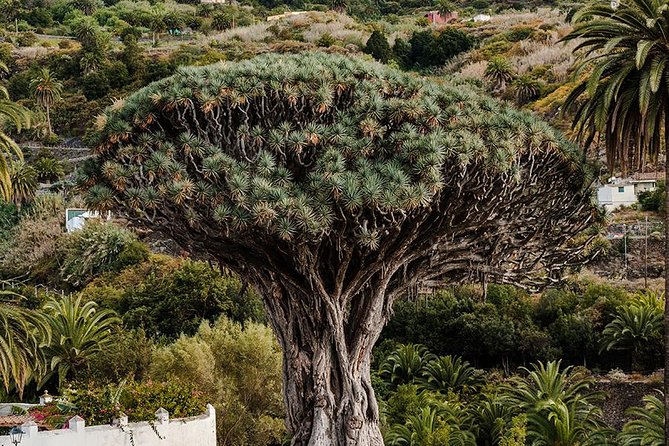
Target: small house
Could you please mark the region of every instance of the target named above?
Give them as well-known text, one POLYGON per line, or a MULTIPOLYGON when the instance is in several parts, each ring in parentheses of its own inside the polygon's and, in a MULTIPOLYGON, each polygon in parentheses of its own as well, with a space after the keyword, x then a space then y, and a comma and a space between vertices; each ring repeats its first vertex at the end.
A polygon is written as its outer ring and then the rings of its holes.
POLYGON ((597 191, 597 199, 599 204, 603 206, 608 213, 623 206, 629 206, 637 202, 637 197, 635 191, 635 186, 630 182, 622 182, 620 183, 606 184, 599 187, 597 191))
POLYGON ((630 181, 634 184, 635 192, 636 196, 637 195, 642 192, 651 191, 655 190, 657 186, 658 180, 664 177, 664 172, 648 172, 644 173, 638 173, 633 176, 630 181))

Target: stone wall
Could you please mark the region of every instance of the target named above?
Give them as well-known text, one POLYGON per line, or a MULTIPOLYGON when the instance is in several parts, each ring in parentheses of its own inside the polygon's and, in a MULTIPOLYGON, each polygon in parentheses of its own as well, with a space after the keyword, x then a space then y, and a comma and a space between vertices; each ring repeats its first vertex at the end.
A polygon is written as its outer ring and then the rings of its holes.
POLYGON ((656 390, 661 388, 661 383, 657 383, 645 381, 626 381, 598 380, 594 386, 594 390, 604 392, 606 396, 602 406, 604 420, 611 426, 618 430, 620 430, 625 422, 629 421, 630 418, 625 415, 625 410, 630 407, 637 406, 642 406, 642 399, 645 395, 657 393, 656 390))

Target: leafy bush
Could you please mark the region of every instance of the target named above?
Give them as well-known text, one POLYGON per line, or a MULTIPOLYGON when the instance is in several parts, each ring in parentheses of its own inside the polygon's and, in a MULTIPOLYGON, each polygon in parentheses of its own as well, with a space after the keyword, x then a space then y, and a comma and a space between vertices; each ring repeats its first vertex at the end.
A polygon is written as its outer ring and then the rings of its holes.
POLYGON ((142 261, 148 258, 148 248, 140 244, 133 233, 112 224, 88 222, 83 228, 67 236, 59 248, 59 254, 61 259, 60 270, 60 276, 62 281, 72 286, 77 287, 84 285, 98 275, 108 271, 118 272, 123 268, 142 261))
POLYGON ((120 382, 124 379, 134 380, 140 382, 147 378, 153 352, 155 348, 154 342, 146 336, 143 330, 120 330, 112 334, 104 350, 98 352, 89 359, 87 368, 81 372, 81 379, 87 382, 111 383, 120 382))
POLYGON ((430 30, 414 32, 409 40, 410 48, 408 56, 408 61, 413 67, 424 68, 441 65, 454 56, 470 49, 473 45, 473 41, 470 36, 464 32, 454 28, 449 27, 439 33, 435 33, 430 30))
POLYGON ((35 45, 37 42, 37 37, 34 33, 30 32, 22 32, 17 36, 16 41, 18 45, 18 46, 27 47, 35 45))
POLYGON ((232 446, 253 446, 279 443, 284 435, 281 360, 281 354, 270 329, 266 326, 254 323, 246 323, 244 327, 225 318, 221 318, 214 324, 203 323, 193 337, 182 336, 175 342, 156 351, 151 367, 151 374, 155 379, 191 383, 205 394, 217 409, 217 429, 219 445, 232 446))
MULTIPOLYGON (((482 302, 481 290, 470 287, 453 287, 422 298, 419 303, 400 301, 395 303, 394 314, 382 334, 382 340, 392 343, 414 343, 424 345, 438 356, 457 355, 479 367, 503 367, 508 370, 527 361, 548 360, 561 357, 569 364, 587 364, 591 367, 612 368, 630 365, 620 363, 617 355, 599 351, 601 333, 606 325, 613 320, 616 308, 627 303, 630 298, 626 290, 601 283, 582 281, 568 283, 561 287, 546 289, 535 302, 525 291, 510 286, 488 285, 487 302, 482 302)), ((647 346, 661 346, 648 341, 647 346)))
POLYGON ((59 241, 62 236, 62 213, 43 212, 43 209, 49 206, 43 197, 37 197, 30 210, 23 215, 17 225, 12 229, 10 238, 5 249, 0 254, 0 267, 3 276, 12 277, 27 275, 37 278, 45 278, 44 283, 49 283, 53 274, 52 263, 55 258, 59 241))
POLYGON ((320 47, 329 47, 335 45, 337 42, 336 38, 331 34, 331 33, 327 32, 322 34, 316 42, 316 44, 320 47))
POLYGON ((379 30, 374 30, 365 45, 364 52, 371 55, 375 59, 381 62, 385 63, 389 61, 392 55, 392 51, 386 38, 379 30))
POLYGON ((143 383, 122 381, 119 385, 111 384, 100 386, 93 383, 72 390, 63 395, 75 406, 69 410, 72 415, 75 413, 85 419, 88 425, 108 424, 122 412, 126 414, 130 422, 143 421, 153 421, 155 417, 155 411, 162 406, 170 413, 170 418, 182 418, 200 415, 205 411, 206 403, 202 393, 196 390, 193 384, 182 382, 164 382, 148 381, 143 383))
MULTIPOLYGON (((84 290, 84 294, 109 308, 113 308, 121 314, 126 325, 130 327, 142 328, 151 336, 159 335, 174 339, 182 333, 193 335, 203 320, 214 322, 222 313, 241 323, 247 320, 263 320, 263 308, 258 297, 235 277, 223 275, 205 262, 182 259, 172 259, 162 256, 151 256, 148 261, 127 269, 115 278, 97 280, 84 290)), ((118 261, 122 260, 124 256, 120 254, 118 261)))
POLYGON ((641 209, 645 211, 666 212, 665 205, 666 188, 664 182, 658 182, 657 187, 651 191, 643 191, 638 194, 638 201, 641 206, 641 209))

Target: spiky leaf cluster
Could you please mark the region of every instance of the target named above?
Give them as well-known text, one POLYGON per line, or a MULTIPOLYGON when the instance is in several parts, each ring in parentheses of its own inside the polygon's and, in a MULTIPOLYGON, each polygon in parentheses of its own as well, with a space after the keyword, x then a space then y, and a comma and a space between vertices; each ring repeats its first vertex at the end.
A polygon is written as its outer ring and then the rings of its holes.
POLYGON ((403 240, 417 250, 414 260, 423 262, 441 238, 448 237, 451 247, 474 240, 492 256, 549 233, 558 246, 593 214, 587 190, 589 179, 575 149, 546 124, 461 85, 437 84, 364 60, 317 53, 294 55, 264 55, 248 61, 179 69, 174 76, 149 85, 98 118, 97 159, 83 170, 81 182, 87 189, 87 202, 99 209, 121 209, 135 219, 172 235, 185 245, 200 245, 205 252, 221 252, 222 247, 296 252, 289 246, 328 244, 326 251, 358 250, 362 255, 399 248, 405 256, 411 251, 403 240), (490 242, 500 221, 508 228, 494 245, 490 242), (516 227, 523 217, 529 218, 526 227, 516 227), (474 227, 483 232, 473 238, 474 227), (545 214, 556 207, 555 215, 545 214))

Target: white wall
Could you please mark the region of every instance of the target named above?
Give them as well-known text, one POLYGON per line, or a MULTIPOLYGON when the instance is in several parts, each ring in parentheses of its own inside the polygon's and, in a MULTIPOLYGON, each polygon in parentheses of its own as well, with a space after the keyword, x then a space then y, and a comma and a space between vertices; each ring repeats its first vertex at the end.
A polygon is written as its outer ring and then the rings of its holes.
POLYGON ((637 195, 642 192, 655 190, 656 188, 656 181, 652 180, 653 181, 636 181, 634 182, 635 192, 637 195))
MULTIPOLYGON (((155 428, 163 439, 159 437, 148 422, 130 423, 123 426, 124 432, 117 426, 94 426, 86 427, 84 421, 78 417, 72 418, 69 422, 70 429, 37 432, 37 426, 32 422, 24 424, 21 428, 26 432, 19 446, 132 446, 130 435, 131 431, 135 446, 216 446, 216 433, 215 410, 212 405, 207 405, 207 411, 201 416, 182 419, 175 419, 162 423, 158 421, 154 422, 155 428)), ((0 436, 0 445, 12 445, 9 436, 0 436)))
POLYGON ((630 184, 620 185, 613 184, 609 185, 605 185, 598 188, 597 195, 598 203, 606 208, 607 211, 611 211, 624 205, 628 206, 637 202, 634 185, 630 184))

